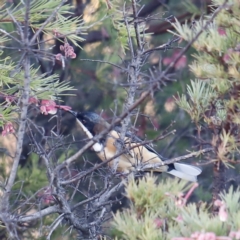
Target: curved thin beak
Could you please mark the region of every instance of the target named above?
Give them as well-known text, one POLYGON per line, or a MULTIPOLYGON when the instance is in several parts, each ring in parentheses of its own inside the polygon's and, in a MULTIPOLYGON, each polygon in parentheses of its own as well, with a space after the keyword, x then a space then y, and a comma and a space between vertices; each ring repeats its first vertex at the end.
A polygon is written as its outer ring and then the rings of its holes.
POLYGON ((67 111, 73 115, 73 116, 77 117, 77 115, 78 113, 74 111, 70 110, 67 111))

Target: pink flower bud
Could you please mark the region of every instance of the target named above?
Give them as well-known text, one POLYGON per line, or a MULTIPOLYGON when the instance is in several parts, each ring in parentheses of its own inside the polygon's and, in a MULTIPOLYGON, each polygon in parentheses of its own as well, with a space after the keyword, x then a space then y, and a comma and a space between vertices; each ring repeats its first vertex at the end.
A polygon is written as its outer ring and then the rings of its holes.
POLYGON ((70 106, 60 105, 55 106, 58 107, 60 109, 67 111, 71 110, 71 107, 70 106))
POLYGON ((219 208, 219 217, 220 221, 224 221, 223 222, 227 221, 228 217, 228 213, 227 212, 226 207, 227 206, 223 205, 219 208))
POLYGON ((205 234, 204 233, 200 233, 198 237, 197 236, 197 240, 207 240, 205 238, 205 234))
POLYGON ((59 31, 55 29, 54 28, 53 33, 56 37, 59 37, 64 36, 60 33, 59 32, 59 31))
POLYGON ((232 49, 228 49, 226 53, 224 54, 223 58, 222 58, 225 63, 228 63, 231 59, 231 52, 232 54, 234 50, 231 48, 232 49))
POLYGON ((65 111, 69 111, 71 108, 70 106, 61 105, 57 105, 53 100, 42 100, 41 103, 40 109, 41 113, 45 115, 52 114, 56 114, 57 110, 57 109, 61 109, 65 111))
POLYGON ((41 199, 41 200, 45 205, 49 205, 54 203, 55 201, 55 199, 52 193, 52 188, 49 186, 45 186, 47 187, 44 187, 42 191, 40 191, 37 195, 37 197, 41 199))
POLYGON ((59 53, 55 55, 55 58, 59 61, 61 61, 63 56, 61 53, 59 53))
POLYGON ((192 238, 184 237, 173 237, 175 238, 171 238, 171 240, 194 240, 192 238))
POLYGON ((240 231, 239 229, 236 233, 235 231, 235 236, 236 240, 240 240, 240 231))
POLYGON ((220 36, 226 36, 226 32, 224 28, 218 28, 218 32, 220 36))
POLYGON ((180 223, 183 223, 183 219, 181 215, 178 215, 176 219, 175 220, 180 223))
POLYGON ((12 103, 16 98, 13 96, 9 96, 11 95, 5 97, 5 101, 8 103, 12 103))
POLYGON ((195 239, 199 237, 200 233, 201 232, 193 232, 195 233, 191 234, 191 238, 194 238, 195 239))
POLYGON ((178 70, 183 68, 186 67, 187 63, 187 58, 184 54, 176 63, 175 65, 175 69, 178 70))
POLYGON ((235 238, 236 234, 236 232, 232 231, 229 233, 229 237, 234 238, 235 238))
POLYGON ((161 227, 162 225, 163 227, 164 221, 163 220, 159 218, 155 218, 154 221, 155 224, 157 229, 161 227))
POLYGON ((72 59, 76 58, 76 54, 73 52, 68 56, 72 59))
POLYGON ((33 97, 29 97, 29 104, 33 104, 38 105, 38 101, 37 98, 33 97))
POLYGON ((2 136, 6 136, 7 135, 15 132, 15 131, 11 122, 7 122, 3 127, 2 136))
POLYGON ((185 203, 184 199, 180 198, 179 198, 175 201, 175 205, 178 207, 181 207, 185 205, 185 203))
POLYGON ((69 43, 65 42, 64 45, 61 45, 60 48, 61 51, 64 52, 65 57, 68 58, 72 58, 70 59, 76 58, 76 52, 75 54, 74 49, 69 43))
POLYGON ((40 110, 42 114, 46 115, 51 114, 55 114, 57 112, 56 103, 52 100, 43 100, 42 99, 41 104, 40 110))
POLYGON ((209 232, 207 233, 205 233, 205 240, 216 240, 217 238, 215 234, 216 233, 209 232))
POLYGON ((216 201, 215 199, 214 205, 218 207, 222 206, 223 204, 223 202, 221 200, 217 199, 216 201))
MULTIPOLYGON (((182 55, 179 60, 175 63, 174 68, 177 70, 184 68, 187 64, 187 57, 184 55, 182 55)), ((163 58, 163 63, 164 65, 168 65, 172 63, 179 55, 180 53, 179 51, 175 51, 171 57, 169 57, 163 58)))

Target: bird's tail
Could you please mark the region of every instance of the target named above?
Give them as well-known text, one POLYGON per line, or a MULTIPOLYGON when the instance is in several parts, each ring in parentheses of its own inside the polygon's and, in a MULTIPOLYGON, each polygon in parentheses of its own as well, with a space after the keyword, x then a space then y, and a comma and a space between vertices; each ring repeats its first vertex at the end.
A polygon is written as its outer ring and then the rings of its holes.
POLYGON ((177 177, 183 179, 194 182, 198 181, 197 180, 197 176, 203 171, 199 168, 188 164, 180 163, 174 163, 170 165, 169 166, 168 173, 177 177))

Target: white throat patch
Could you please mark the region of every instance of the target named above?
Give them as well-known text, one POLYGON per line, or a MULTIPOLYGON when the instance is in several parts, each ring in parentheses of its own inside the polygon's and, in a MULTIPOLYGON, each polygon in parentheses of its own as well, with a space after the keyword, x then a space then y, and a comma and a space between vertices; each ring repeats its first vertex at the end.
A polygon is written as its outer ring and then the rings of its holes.
MULTIPOLYGON (((82 129, 89 139, 92 139, 93 137, 92 133, 85 127, 79 119, 77 119, 78 124, 80 125, 82 129)), ((101 152, 103 149, 103 144, 96 142, 98 143, 95 143, 92 147, 95 152, 101 152)))

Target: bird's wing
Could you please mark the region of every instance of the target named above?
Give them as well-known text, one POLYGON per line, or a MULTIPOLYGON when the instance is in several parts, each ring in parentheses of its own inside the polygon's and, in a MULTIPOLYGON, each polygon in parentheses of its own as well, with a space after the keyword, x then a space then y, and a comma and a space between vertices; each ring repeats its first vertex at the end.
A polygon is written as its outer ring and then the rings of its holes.
MULTIPOLYGON (((189 181, 197 181, 197 176, 202 172, 200 168, 183 163, 179 163, 178 162, 170 164, 169 164, 167 168, 165 167, 167 166, 162 166, 158 168, 154 169, 150 169, 157 172, 161 172, 166 171, 170 174, 189 181)), ((143 160, 144 163, 155 163, 166 160, 166 158, 162 157, 159 153, 148 144, 147 144, 134 151, 135 152, 140 153, 146 157, 143 160)), ((126 137, 131 145, 131 146, 135 144, 143 142, 142 140, 135 135, 128 131, 126 134, 126 137)), ((118 127, 115 132, 120 132, 121 129, 118 127)))
MULTIPOLYGON (((127 131, 125 135, 128 139, 129 137, 129 141, 132 143, 142 143, 143 141, 143 140, 136 136, 136 135, 129 131, 127 131)), ((168 160, 162 156, 152 147, 151 146, 150 144, 144 144, 144 147, 151 152, 157 155, 160 159, 164 161, 164 160, 168 160)), ((118 125, 115 129, 119 134, 121 130, 121 129, 118 125)))
MULTIPOLYGON (((116 140, 126 151, 126 153, 123 153, 119 158, 119 163, 118 165, 119 169, 123 169, 127 167, 126 171, 127 170, 132 170, 136 167, 139 166, 140 168, 146 164, 154 164, 161 163, 162 161, 158 154, 156 152, 150 151, 143 145, 137 144, 142 142, 141 140, 137 138, 136 137, 134 142, 132 138, 132 137, 129 133, 125 135, 124 141, 120 140, 120 132, 115 129, 109 133, 107 138, 106 139, 104 151, 107 158, 112 157, 116 154, 117 149, 116 144, 116 140)), ((168 170, 168 166, 164 165, 165 166, 160 166, 157 168, 163 172, 168 170)), ((99 155, 102 160, 104 161, 104 158, 99 155)))

